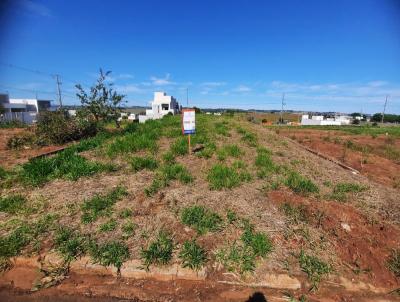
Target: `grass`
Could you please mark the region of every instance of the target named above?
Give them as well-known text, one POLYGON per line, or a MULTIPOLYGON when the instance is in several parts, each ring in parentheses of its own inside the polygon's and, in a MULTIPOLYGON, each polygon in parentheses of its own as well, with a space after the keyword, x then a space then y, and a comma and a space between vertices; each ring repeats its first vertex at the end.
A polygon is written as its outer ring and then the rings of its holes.
POLYGON ((306 210, 304 206, 302 205, 297 206, 295 205, 291 205, 290 203, 286 202, 285 201, 280 208, 282 211, 292 223, 296 224, 303 223, 308 221, 306 210))
POLYGON ((329 198, 339 201, 343 202, 347 201, 348 197, 348 193, 358 193, 366 190, 368 188, 365 186, 354 183, 349 183, 343 182, 335 185, 329 198))
POLYGON ((43 157, 31 160, 23 165, 20 177, 25 184, 36 186, 39 186, 53 179, 61 178, 74 181, 84 176, 89 176, 104 171, 114 171, 115 167, 112 165, 99 163, 90 161, 70 150, 66 150, 57 154, 55 157, 43 157))
POLYGON ((153 170, 155 170, 158 166, 158 164, 155 158, 147 156, 148 157, 140 157, 134 156, 131 160, 131 166, 133 170, 133 171, 137 172, 144 169, 153 170))
POLYGON ((258 171, 257 173, 258 177, 263 178, 267 177, 270 173, 276 170, 276 167, 271 157, 272 154, 273 153, 269 150, 265 148, 261 147, 257 149, 257 156, 255 160, 255 166, 257 167, 258 171))
POLYGON ((147 269, 148 269, 150 265, 154 264, 155 265, 166 265, 171 261, 173 252, 174 246, 173 240, 169 233, 163 230, 158 233, 157 238, 149 244, 148 249, 142 249, 141 253, 141 257, 143 262, 147 269))
POLYGON ((168 186, 171 181, 177 180, 184 184, 192 183, 193 178, 187 169, 183 165, 174 163, 165 165, 159 169, 151 185, 145 189, 145 194, 148 196, 152 196, 161 189, 168 186))
POLYGON ((137 227, 138 226, 134 223, 130 221, 129 221, 125 223, 124 223, 121 228, 123 233, 123 237, 125 237, 125 238, 133 235, 134 234, 137 227))
POLYGON ((319 188, 310 180, 302 176, 298 173, 294 171, 291 171, 285 181, 285 185, 290 188, 293 192, 304 195, 306 195, 310 193, 317 193, 319 192, 319 188))
POLYGON ((116 241, 112 241, 106 242, 102 244, 98 244, 92 241, 89 245, 89 251, 92 258, 95 263, 98 263, 104 266, 110 266, 112 265, 116 267, 118 271, 118 274, 120 274, 120 270, 124 262, 129 259, 130 255, 129 249, 127 245, 122 242, 116 241))
POLYGON ((0 180, 3 180, 7 178, 9 174, 9 172, 4 169, 4 168, 0 166, 0 180))
POLYGON ((175 157, 178 156, 182 156, 188 154, 188 140, 186 136, 182 136, 182 137, 177 138, 173 144, 171 145, 170 150, 171 154, 175 157))
POLYGON ((218 214, 202 206, 195 206, 184 208, 181 214, 181 219, 182 223, 195 229, 197 233, 201 235, 205 234, 210 231, 213 232, 217 231, 221 229, 223 220, 218 214))
POLYGON ((247 225, 241 237, 242 240, 244 244, 252 249, 254 256, 266 257, 272 250, 273 246, 271 241, 267 235, 260 232, 255 232, 252 226, 248 225, 247 225))
POLYGON ((322 277, 327 274, 329 274, 332 270, 329 264, 326 263, 314 256, 307 255, 302 249, 299 255, 299 263, 301 268, 307 275, 312 284, 311 290, 317 289, 322 277))
POLYGON ((220 135, 229 137, 230 136, 229 129, 227 122, 217 122, 214 124, 215 128, 215 132, 220 135))
POLYGON ((32 239, 30 225, 24 224, 15 229, 11 233, 6 236, 0 236, 0 258, 5 259, 19 255, 23 248, 30 243, 32 239))
POLYGON ((110 219, 110 220, 103 224, 99 226, 99 231, 102 232, 110 232, 116 230, 117 226, 117 223, 115 219, 110 219))
POLYGON ((242 135, 242 136, 241 140, 251 147, 256 147, 258 143, 257 135, 241 127, 238 127, 237 130, 238 133, 242 135))
POLYGON ((228 271, 237 272, 241 274, 254 271, 256 266, 256 258, 251 248, 245 245, 241 245, 235 242, 227 248, 218 250, 216 254, 216 260, 222 264, 228 271))
POLYGON ((202 267, 203 267, 207 260, 207 256, 206 252, 201 246, 197 244, 195 240, 186 240, 183 244, 179 254, 179 258, 181 259, 182 263, 182 267, 188 267, 193 270, 198 270, 202 267))
POLYGON ((229 144, 231 145, 225 145, 220 149, 217 152, 217 156, 219 160, 225 160, 228 156, 232 157, 237 158, 241 157, 244 153, 238 146, 234 144, 229 144))
POLYGON ((26 198, 21 195, 11 195, 4 197, 0 197, 0 212, 4 212, 10 214, 15 214, 21 210, 26 203, 26 198))
POLYGON ((72 229, 68 227, 60 227, 56 232, 54 242, 56 250, 63 256, 65 263, 69 263, 73 260, 84 254, 86 250, 86 238, 77 231, 72 229))
POLYGON ((125 208, 121 210, 119 214, 119 218, 125 219, 131 217, 133 213, 131 209, 127 208, 125 208))
POLYGON ((112 206, 119 200, 124 196, 128 194, 125 188, 119 186, 107 194, 103 195, 98 194, 91 198, 92 199, 85 200, 81 207, 82 211, 82 223, 89 223, 95 221, 98 217, 103 216, 110 213, 112 206))
POLYGON ((391 272, 392 271, 395 275, 396 277, 400 277, 400 249, 394 249, 391 254, 387 261, 387 266, 391 272))
POLYGON ((209 180, 209 186, 211 190, 221 190, 224 188, 230 189, 239 186, 242 182, 251 180, 251 175, 242 169, 235 167, 229 167, 225 165, 221 164, 215 164, 209 171, 207 177, 208 182, 209 180))

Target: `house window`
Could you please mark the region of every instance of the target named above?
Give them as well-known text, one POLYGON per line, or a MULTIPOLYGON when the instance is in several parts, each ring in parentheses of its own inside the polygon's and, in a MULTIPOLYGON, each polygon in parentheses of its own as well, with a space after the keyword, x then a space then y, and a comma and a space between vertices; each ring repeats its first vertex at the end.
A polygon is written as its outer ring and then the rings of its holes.
POLYGON ((169 104, 162 104, 161 107, 162 105, 162 110, 169 110, 169 104))

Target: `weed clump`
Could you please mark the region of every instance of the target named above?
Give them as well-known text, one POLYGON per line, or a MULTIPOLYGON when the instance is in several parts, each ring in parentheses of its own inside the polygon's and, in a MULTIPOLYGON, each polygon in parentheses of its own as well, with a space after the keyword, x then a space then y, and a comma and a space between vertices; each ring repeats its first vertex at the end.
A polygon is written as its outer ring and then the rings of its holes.
POLYGON ((258 170, 257 174, 259 178, 263 178, 267 177, 270 173, 276 170, 276 167, 271 157, 272 152, 267 149, 261 147, 257 149, 257 156, 255 160, 255 164, 258 170))
POLYGON ((15 214, 22 209, 26 202, 26 198, 21 195, 11 195, 4 197, 0 197, 0 212, 3 212, 11 214, 15 214))
POLYGON ((244 244, 252 249, 254 256, 258 257, 256 256, 264 257, 272 251, 272 244, 271 240, 267 237, 267 235, 259 232, 255 232, 253 227, 251 226, 247 226, 244 231, 241 238, 244 244))
POLYGON ((104 266, 108 266, 112 265, 116 267, 118 271, 118 275, 120 273, 120 269, 125 261, 129 259, 130 254, 129 251, 128 246, 121 242, 117 241, 113 241, 107 242, 103 244, 98 244, 92 241, 89 245, 89 251, 91 256, 95 263, 98 263, 104 266))
POLYGON ((22 166, 21 178, 27 185, 39 186, 53 179, 60 178, 71 180, 76 180, 84 176, 89 176, 104 171, 115 171, 115 166, 89 161, 83 157, 70 150, 66 150, 53 157, 44 157, 31 160, 22 166))
POLYGON ((387 266, 391 272, 392 271, 395 275, 396 277, 400 277, 400 249, 394 249, 391 254, 388 260, 387 261, 387 266))
POLYGON ((229 167, 225 165, 221 164, 217 164, 212 167, 208 173, 207 178, 210 184, 210 189, 215 190, 220 190, 226 188, 230 189, 239 186, 242 182, 251 180, 251 175, 242 169, 240 169, 244 167, 229 167))
POLYGON ((86 238, 79 233, 79 232, 67 227, 61 227, 56 231, 55 238, 55 244, 56 250, 63 256, 65 263, 69 263, 73 260, 84 254, 86 250, 86 238))
POLYGON ((110 232, 115 230, 117 226, 117 223, 115 219, 110 219, 109 221, 101 225, 100 224, 99 231, 102 232, 110 232))
POLYGON ((347 200, 348 194, 349 193, 358 193, 363 191, 367 189, 367 187, 354 183, 339 183, 334 186, 331 196, 330 194, 330 198, 339 201, 343 202, 347 200))
POLYGON ((82 216, 82 223, 89 223, 95 221, 99 216, 103 216, 110 213, 112 206, 119 200, 124 196, 128 194, 125 188, 121 187, 117 187, 109 193, 105 195, 96 195, 90 199, 84 202, 81 207, 83 213, 82 216))
POLYGON ((30 227, 24 224, 20 226, 13 231, 7 236, 0 236, 0 258, 4 260, 5 259, 19 255, 22 249, 30 243, 32 239, 30 232, 30 227))
POLYGON ((206 252, 201 246, 197 244, 195 240, 191 240, 191 241, 186 240, 183 244, 181 250, 179 254, 179 258, 181 259, 183 268, 184 267, 188 267, 193 270, 199 270, 200 268, 204 266, 204 265, 207 260, 207 256, 206 252))
POLYGON ((220 229, 223 221, 221 217, 217 213, 213 212, 206 208, 202 206, 193 206, 185 208, 182 212, 181 219, 182 223, 189 226, 194 228, 200 236, 201 235, 205 234, 210 231, 214 232, 220 229))
POLYGON ((330 265, 326 263, 314 256, 307 255, 302 249, 299 256, 299 263, 301 268, 307 275, 312 284, 311 290, 317 289, 322 277, 326 274, 330 273, 332 269, 330 265))
POLYGON ((142 249, 141 256, 143 262, 147 269, 153 264, 158 265, 165 265, 169 263, 172 258, 172 255, 174 247, 173 240, 171 236, 165 231, 160 231, 156 239, 152 242, 150 244, 147 249, 142 249))
POLYGON ((258 143, 258 141, 257 136, 253 133, 241 127, 238 127, 237 130, 238 133, 242 135, 242 141, 243 141, 249 145, 251 147, 256 147, 258 143))
POLYGON ((317 193, 319 192, 319 188, 310 180, 300 175, 299 173, 293 171, 289 173, 289 175, 285 181, 286 186, 287 186, 294 192, 300 194, 306 195, 310 193, 317 193))
POLYGON ((158 166, 156 159, 155 159, 152 157, 133 157, 131 161, 131 166, 134 172, 135 171, 136 172, 144 169, 153 170, 155 170, 158 166))
POLYGON ((146 196, 152 196, 161 189, 168 186, 171 181, 175 180, 179 180, 181 183, 186 184, 193 182, 193 178, 187 169, 183 165, 177 164, 169 164, 171 165, 166 165, 161 168, 158 172, 151 185, 145 189, 146 196))
POLYGON ((225 160, 228 156, 236 158, 238 158, 244 154, 244 153, 238 146, 234 144, 229 144, 231 145, 224 145, 222 148, 218 150, 217 155, 219 160, 225 160))

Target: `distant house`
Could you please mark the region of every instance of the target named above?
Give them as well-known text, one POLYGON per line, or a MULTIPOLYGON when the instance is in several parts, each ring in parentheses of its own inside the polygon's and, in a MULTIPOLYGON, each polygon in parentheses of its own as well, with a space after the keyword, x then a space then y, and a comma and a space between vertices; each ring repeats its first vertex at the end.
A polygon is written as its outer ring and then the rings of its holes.
POLYGON ((307 113, 306 115, 302 115, 301 124, 302 125, 338 125, 336 126, 345 125, 349 125, 351 122, 351 118, 352 117, 340 115, 342 116, 336 116, 333 118, 326 118, 323 116, 311 116, 311 119, 307 113))
POLYGON ((164 92, 154 92, 154 99, 151 103, 151 109, 146 109, 146 115, 139 115, 139 122, 142 123, 149 119, 159 119, 168 114, 175 114, 179 113, 179 104, 173 96, 169 96, 164 92))
POLYGON ((1 117, 1 120, 8 120, 6 121, 17 120, 29 124, 36 122, 38 113, 42 111, 50 110, 51 106, 51 100, 31 99, 10 99, 8 94, 0 94, 0 103, 4 109, 4 113, 1 117))

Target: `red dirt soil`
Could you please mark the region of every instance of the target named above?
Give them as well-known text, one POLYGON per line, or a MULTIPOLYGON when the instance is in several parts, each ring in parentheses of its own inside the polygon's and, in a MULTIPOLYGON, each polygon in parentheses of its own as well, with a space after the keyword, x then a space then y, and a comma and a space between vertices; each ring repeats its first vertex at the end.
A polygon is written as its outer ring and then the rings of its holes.
MULTIPOLYGON (((329 156, 345 163, 347 165, 359 171, 370 179, 387 186, 394 187, 400 186, 400 163, 382 156, 383 154, 382 148, 387 144, 387 138, 383 135, 375 138, 365 135, 351 135, 336 131, 307 129, 305 130, 288 130, 280 130, 279 134, 294 139, 298 142, 318 152, 329 156), (366 158, 366 163, 362 163, 365 158, 361 152, 346 148, 345 160, 343 161, 343 142, 352 141, 355 145, 362 146, 367 146, 373 150, 366 158), (333 142, 334 138, 339 138, 342 142, 341 144, 333 142), (322 139, 325 137, 330 137, 330 141, 322 139)), ((397 150, 400 150, 400 139, 396 139, 391 146, 397 150)))
POLYGON ((389 256, 392 249, 399 247, 400 230, 393 226, 382 221, 368 221, 368 219, 349 204, 345 204, 333 201, 324 201, 314 202, 286 191, 273 191, 269 193, 269 199, 278 205, 287 202, 296 205, 303 204, 306 208, 310 223, 320 227, 329 238, 330 242, 334 243, 335 251, 344 265, 349 268, 347 277, 370 283, 377 287, 381 287, 396 288, 400 286, 400 280, 395 277, 386 267, 386 260, 389 256), (324 217, 320 226, 315 219, 315 215, 318 211, 324 213, 324 217), (346 230, 342 224, 348 225, 351 230, 346 230))
POLYGON ((11 150, 7 148, 7 141, 12 137, 16 135, 20 135, 29 131, 28 129, 24 128, 12 128, 10 129, 0 129, 0 166, 4 168, 12 168, 13 166, 27 162, 31 157, 33 157, 60 149, 61 149, 65 146, 58 146, 52 145, 48 146, 17 150, 11 150))

